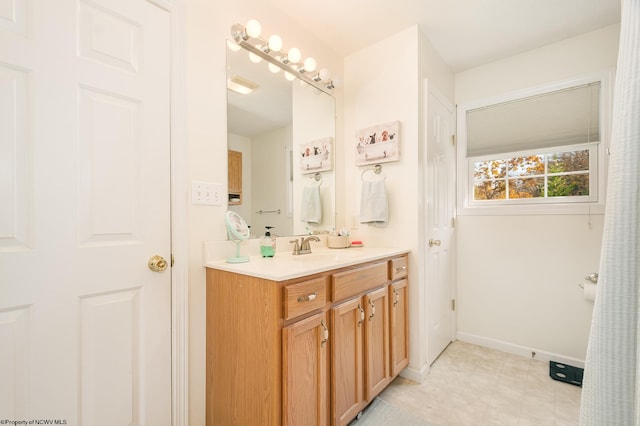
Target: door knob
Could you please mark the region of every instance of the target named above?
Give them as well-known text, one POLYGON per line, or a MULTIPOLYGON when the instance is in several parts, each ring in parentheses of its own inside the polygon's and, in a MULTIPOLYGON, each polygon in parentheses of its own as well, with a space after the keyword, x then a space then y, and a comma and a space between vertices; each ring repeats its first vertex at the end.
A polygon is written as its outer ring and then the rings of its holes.
POLYGON ((441 244, 441 240, 439 240, 429 239, 429 247, 438 246, 442 245, 441 244))
POLYGON ((150 270, 156 272, 160 272, 166 270, 168 265, 167 262, 162 256, 158 255, 155 255, 150 258, 148 262, 148 266, 150 270))

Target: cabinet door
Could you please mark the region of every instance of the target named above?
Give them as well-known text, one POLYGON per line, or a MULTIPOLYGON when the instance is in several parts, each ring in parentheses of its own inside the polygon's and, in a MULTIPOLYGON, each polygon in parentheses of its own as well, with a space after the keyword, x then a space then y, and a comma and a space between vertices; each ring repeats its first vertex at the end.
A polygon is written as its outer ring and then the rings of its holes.
POLYGON ((328 425, 328 349, 329 330, 327 324, 326 313, 323 312, 295 323, 283 329, 283 425, 313 425, 324 426, 328 425))
POLYGON ((390 349, 391 361, 391 376, 395 377, 407 366, 409 361, 408 348, 408 283, 407 279, 403 279, 390 285, 389 297, 390 307, 390 340, 391 345, 390 349))
POLYGON ((367 293, 363 298, 365 313, 366 317, 365 324, 365 399, 369 402, 385 388, 390 383, 389 338, 389 328, 388 287, 386 287, 367 293))
POLYGON ((242 193, 242 152, 236 151, 228 150, 228 193, 240 196, 242 193))
POLYGON ((333 425, 345 425, 359 413, 365 406, 363 395, 363 363, 362 344, 365 316, 360 297, 343 303, 331 309, 331 339, 332 343, 331 360, 331 417, 333 425))

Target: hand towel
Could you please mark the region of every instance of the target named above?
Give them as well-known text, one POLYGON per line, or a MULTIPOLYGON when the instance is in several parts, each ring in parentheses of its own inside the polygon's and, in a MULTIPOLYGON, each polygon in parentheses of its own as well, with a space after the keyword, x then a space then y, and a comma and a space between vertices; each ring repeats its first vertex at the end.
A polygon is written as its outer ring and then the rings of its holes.
POLYGON ((319 186, 314 186, 310 187, 308 186, 303 188, 301 204, 301 221, 311 223, 321 223, 322 217, 322 206, 319 186))
POLYGON ((362 181, 362 187, 360 209, 360 223, 384 223, 388 222, 388 213, 389 215, 388 202, 384 180, 377 180, 373 181, 362 181))

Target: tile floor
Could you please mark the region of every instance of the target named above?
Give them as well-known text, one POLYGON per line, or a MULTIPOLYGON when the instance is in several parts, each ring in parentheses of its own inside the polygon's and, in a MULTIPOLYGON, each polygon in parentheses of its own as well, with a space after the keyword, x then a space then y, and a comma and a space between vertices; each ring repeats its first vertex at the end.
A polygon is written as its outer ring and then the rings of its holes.
POLYGON ((380 398, 427 421, 438 425, 475 426, 495 425, 504 426, 526 426, 530 425, 553 426, 578 425, 581 391, 580 387, 560 382, 549 378, 549 363, 500 352, 464 342, 457 341, 452 343, 434 363, 426 380, 421 385, 399 377, 381 393, 380 398))

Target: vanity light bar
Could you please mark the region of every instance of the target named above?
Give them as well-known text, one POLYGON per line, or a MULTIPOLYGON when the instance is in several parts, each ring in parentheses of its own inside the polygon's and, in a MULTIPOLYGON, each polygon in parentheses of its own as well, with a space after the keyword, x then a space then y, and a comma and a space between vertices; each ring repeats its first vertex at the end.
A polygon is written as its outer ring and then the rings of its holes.
POLYGON ((332 80, 324 82, 320 72, 316 73, 312 76, 307 75, 303 65, 298 66, 295 62, 288 60, 288 53, 278 50, 273 50, 269 48, 261 48, 261 46, 268 46, 268 43, 260 37, 253 37, 248 34, 246 28, 240 24, 236 24, 231 27, 231 34, 235 42, 240 46, 252 53, 285 71, 293 75, 325 93, 330 94, 335 87, 332 80), (281 56, 285 60, 280 60, 272 55, 281 56))

